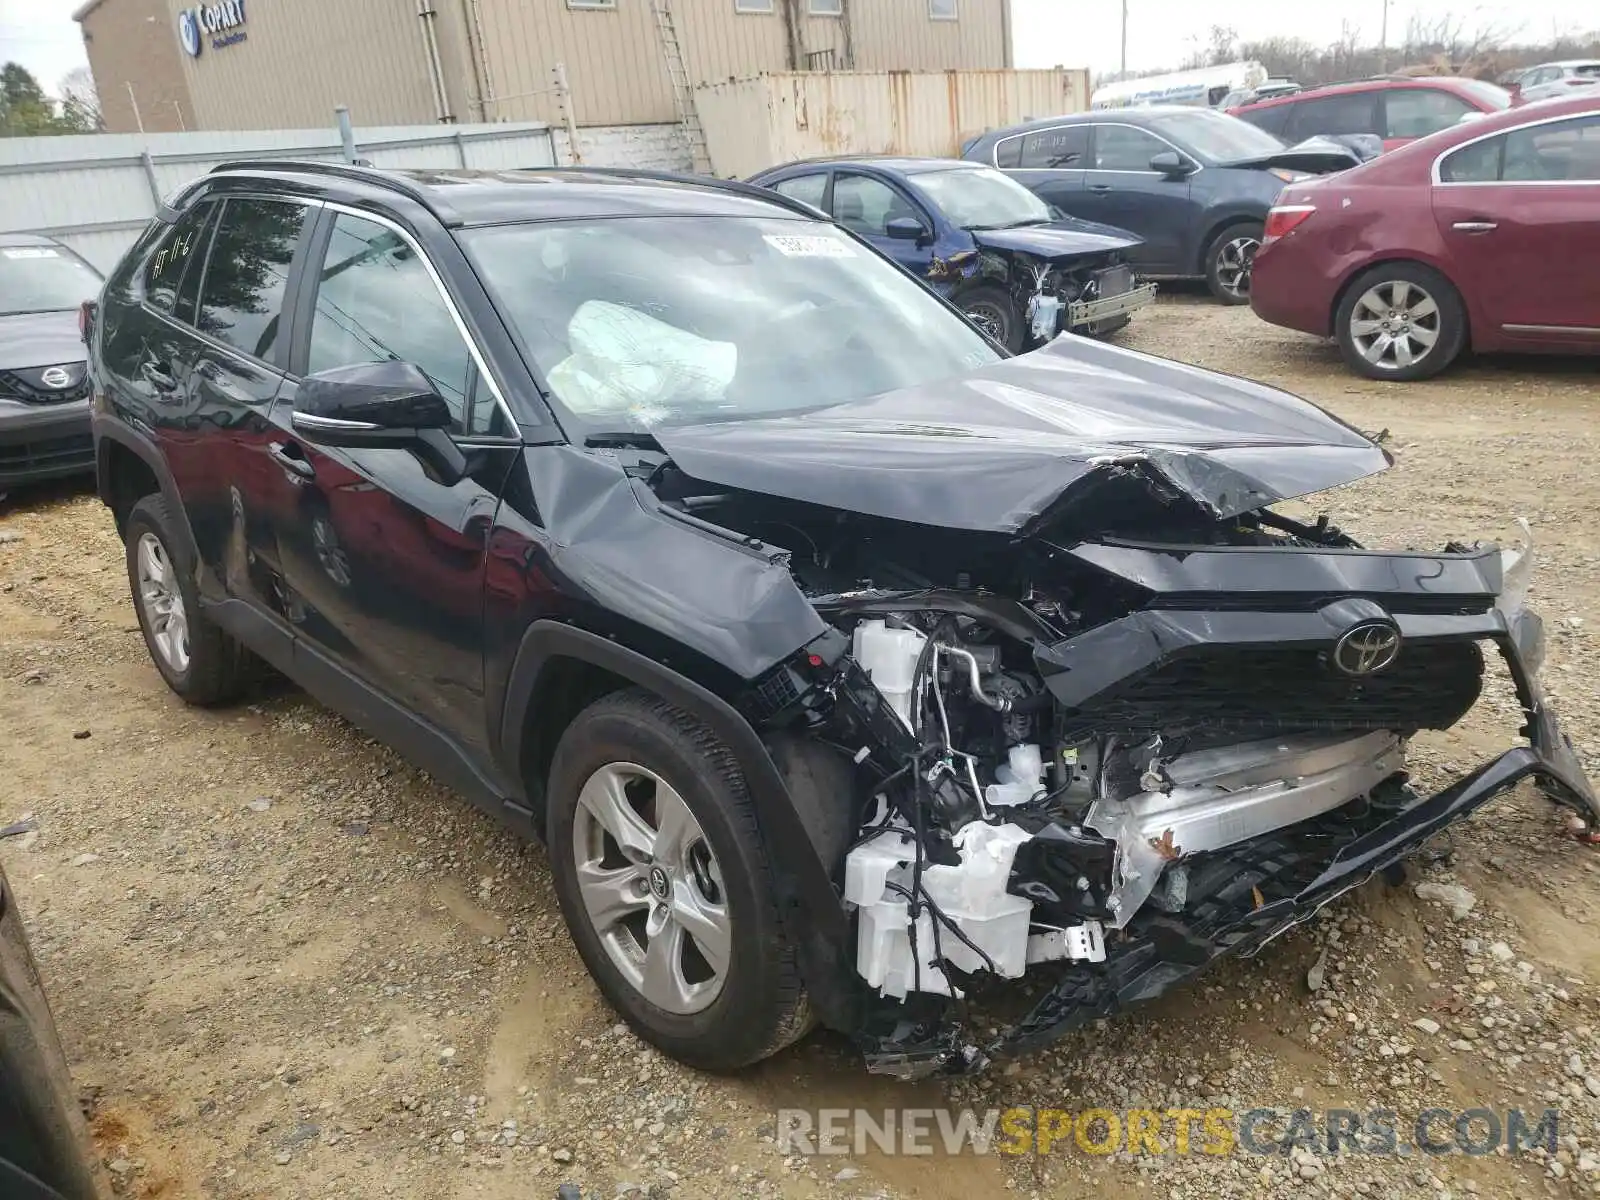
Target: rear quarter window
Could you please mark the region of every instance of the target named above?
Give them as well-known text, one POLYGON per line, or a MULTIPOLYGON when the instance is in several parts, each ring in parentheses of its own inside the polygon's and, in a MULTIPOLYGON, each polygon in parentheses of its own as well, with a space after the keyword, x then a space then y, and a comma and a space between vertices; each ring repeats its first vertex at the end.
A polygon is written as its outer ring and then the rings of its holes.
POLYGON ((1285 130, 1293 105, 1284 104, 1243 111, 1238 114, 1240 118, 1266 132, 1281 136, 1285 130))

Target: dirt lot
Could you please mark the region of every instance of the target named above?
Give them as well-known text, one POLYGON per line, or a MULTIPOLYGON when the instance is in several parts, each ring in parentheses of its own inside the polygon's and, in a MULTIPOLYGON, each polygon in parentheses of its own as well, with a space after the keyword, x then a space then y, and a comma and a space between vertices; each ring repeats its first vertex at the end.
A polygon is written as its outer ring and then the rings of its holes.
MULTIPOLYGON (((977 1197, 1005 1188, 1027 1196, 1254 1196, 1294 1187, 1322 1195, 1600 1195, 1600 852, 1569 838, 1548 804, 1526 788, 1484 813, 1417 877, 1464 884, 1478 899, 1465 917, 1376 881, 1262 954, 1032 1060, 971 1082, 906 1087, 868 1076, 842 1039, 818 1035, 740 1079, 700 1077, 645 1049, 598 1000, 559 922, 543 850, 520 843, 394 756, 286 686, 228 712, 190 711, 168 693, 146 658, 109 518, 85 489, 15 495, 0 513, 0 823, 36 813, 39 833, 0 846, 25 908, 78 1081, 93 1094, 97 1143, 119 1190, 142 1197, 539 1197, 572 1179, 596 1195, 977 1197), (1395 1108, 1403 1127, 1426 1106, 1561 1108, 1560 1154, 1419 1159, 1087 1155, 784 1159, 772 1147, 773 1110, 787 1106, 1141 1105, 1395 1108), (1325 982, 1312 994, 1306 972, 1325 950, 1325 982)), ((1514 515, 1532 520, 1544 556, 1533 595, 1552 627, 1547 679, 1592 774, 1600 778, 1600 378, 1593 364, 1507 360, 1467 365, 1432 383, 1391 388, 1355 380, 1327 346, 1187 296, 1140 317, 1123 343, 1288 386, 1366 430, 1389 429, 1397 468, 1331 498, 1339 522, 1370 543, 1436 548, 1448 539, 1511 536, 1514 515)), ((1509 743, 1517 725, 1506 688, 1496 688, 1457 732, 1424 741, 1416 755, 1422 782, 1436 784, 1509 743)))

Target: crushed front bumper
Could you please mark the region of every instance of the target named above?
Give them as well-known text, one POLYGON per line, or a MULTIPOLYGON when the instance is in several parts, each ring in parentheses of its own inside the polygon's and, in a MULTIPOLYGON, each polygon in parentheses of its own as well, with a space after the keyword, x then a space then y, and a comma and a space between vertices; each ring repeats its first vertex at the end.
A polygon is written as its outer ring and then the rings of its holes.
POLYGON ((1147 283, 1125 291, 1094 300, 1073 302, 1067 306, 1064 326, 1070 330, 1085 327, 1095 328, 1112 319, 1126 316, 1154 302, 1158 285, 1147 283))
POLYGON ((1107 938, 1105 961, 1055 964, 1042 970, 1059 970, 1054 985, 1020 1021, 996 1039, 980 1044, 944 1010, 929 1010, 921 1021, 904 1013, 859 1035, 869 1070, 908 1079, 976 1072, 993 1060, 1032 1051, 1089 1022, 1160 995, 1226 955, 1251 955, 1286 931, 1312 918, 1325 905, 1400 861, 1519 782, 1533 776, 1554 799, 1600 823, 1600 799, 1534 677, 1544 651, 1543 626, 1537 614, 1520 608, 1473 615, 1473 636, 1495 643, 1505 660, 1526 718, 1521 733, 1529 742, 1487 762, 1431 797, 1382 805, 1359 800, 1311 819, 1189 859, 1188 901, 1177 914, 1147 905, 1115 938, 1107 938))

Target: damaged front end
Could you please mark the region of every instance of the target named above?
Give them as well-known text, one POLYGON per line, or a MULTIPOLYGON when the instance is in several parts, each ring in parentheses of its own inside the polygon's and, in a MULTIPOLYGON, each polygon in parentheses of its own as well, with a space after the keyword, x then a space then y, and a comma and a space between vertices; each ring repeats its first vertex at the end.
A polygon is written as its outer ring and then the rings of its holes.
POLYGON ((657 431, 668 458, 652 470, 650 492, 664 507, 773 551, 828 631, 754 680, 741 708, 765 738, 797 737, 842 759, 850 784, 831 799, 850 831, 828 871, 854 927, 834 958, 852 968, 853 1007, 827 1016, 857 1038, 872 1069, 906 1078, 976 1069, 1163 992, 1225 954, 1251 953, 1528 775, 1591 820, 1600 816, 1595 793, 1538 688, 1543 627, 1524 603, 1533 552, 1453 545, 1439 552, 1368 552, 1325 520, 1303 524, 1270 508, 1278 500, 1354 480, 1387 464, 1381 449, 1310 405, 1254 385, 1205 376, 1203 404, 1196 372, 1087 343, 1020 358, 949 388, 871 399, 804 416, 657 431), (1418 795, 1406 775, 1407 741, 1421 731, 1451 728, 1478 702, 1490 651, 1503 657, 1525 715, 1526 741, 1432 796, 1418 795), (989 979, 1049 976, 1046 994, 1002 1036, 981 1038, 965 1017, 965 1001, 989 979), (1095 427, 1090 410, 1108 427, 1142 431, 1139 440, 1071 441, 1064 431, 1095 427))

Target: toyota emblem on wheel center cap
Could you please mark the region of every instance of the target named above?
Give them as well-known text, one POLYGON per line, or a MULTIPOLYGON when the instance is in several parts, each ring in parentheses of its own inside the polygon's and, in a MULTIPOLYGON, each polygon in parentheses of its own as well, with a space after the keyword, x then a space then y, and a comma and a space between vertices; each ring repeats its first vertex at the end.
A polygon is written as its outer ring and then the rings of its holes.
POLYGON ((658 901, 666 902, 670 894, 670 883, 666 873, 660 866, 652 866, 648 873, 648 881, 651 892, 658 901))
POLYGON ((1369 676, 1383 671, 1393 663, 1401 648, 1401 634, 1392 623, 1385 621, 1370 621, 1355 626, 1345 632, 1336 642, 1332 657, 1333 664, 1341 672, 1350 676, 1369 676))

